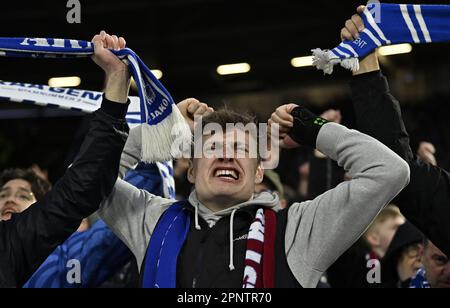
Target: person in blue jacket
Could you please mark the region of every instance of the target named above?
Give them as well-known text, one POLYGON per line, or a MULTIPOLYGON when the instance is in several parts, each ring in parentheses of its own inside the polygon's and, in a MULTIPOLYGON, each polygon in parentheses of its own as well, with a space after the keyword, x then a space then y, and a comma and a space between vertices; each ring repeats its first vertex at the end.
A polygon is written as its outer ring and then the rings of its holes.
MULTIPOLYGON (((125 244, 118 238, 114 234, 106 225, 102 220, 98 220, 89 230, 82 232, 76 232, 53 252, 33 275, 24 286, 24 288, 92 288, 101 286, 106 281, 125 266, 132 258, 132 254, 125 244)), ((144 189, 156 195, 163 195, 163 185, 160 172, 155 164, 147 164, 141 163, 135 169, 128 172, 125 178, 126 181, 141 189, 144 189)))

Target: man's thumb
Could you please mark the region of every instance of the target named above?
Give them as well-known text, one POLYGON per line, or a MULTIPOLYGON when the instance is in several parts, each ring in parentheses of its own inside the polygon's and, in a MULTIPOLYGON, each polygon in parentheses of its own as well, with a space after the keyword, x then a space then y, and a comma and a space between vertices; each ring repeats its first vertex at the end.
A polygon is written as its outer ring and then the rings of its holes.
POLYGON ((360 5, 357 9, 357 11, 359 14, 363 13, 366 7, 364 5, 360 5))

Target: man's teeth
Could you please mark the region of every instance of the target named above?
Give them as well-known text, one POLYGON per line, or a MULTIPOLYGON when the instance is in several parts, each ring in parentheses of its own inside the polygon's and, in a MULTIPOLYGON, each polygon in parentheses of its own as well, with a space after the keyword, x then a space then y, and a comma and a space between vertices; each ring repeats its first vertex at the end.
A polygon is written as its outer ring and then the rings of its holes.
POLYGON ((215 174, 215 176, 219 177, 222 176, 231 177, 235 179, 238 179, 238 175, 237 175, 236 171, 232 170, 217 170, 215 174))

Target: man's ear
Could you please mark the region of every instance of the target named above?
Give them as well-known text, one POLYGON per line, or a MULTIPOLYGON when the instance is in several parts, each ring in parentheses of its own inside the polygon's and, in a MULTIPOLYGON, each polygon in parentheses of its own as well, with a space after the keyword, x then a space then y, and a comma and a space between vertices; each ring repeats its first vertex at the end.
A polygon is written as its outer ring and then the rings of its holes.
POLYGON ((189 166, 187 172, 187 176, 188 180, 191 184, 195 184, 195 177, 196 179, 194 168, 193 159, 190 159, 189 162, 189 166))
POLYGON ((421 261, 423 260, 423 256, 424 256, 425 249, 423 244, 418 244, 418 255, 421 261))
POLYGON ((264 175, 264 171, 261 166, 262 165, 258 165, 257 170, 256 168, 255 184, 259 184, 263 181, 264 175))
POLYGON ((378 247, 380 244, 380 240, 378 234, 374 232, 370 232, 366 234, 365 238, 368 244, 372 247, 378 247))

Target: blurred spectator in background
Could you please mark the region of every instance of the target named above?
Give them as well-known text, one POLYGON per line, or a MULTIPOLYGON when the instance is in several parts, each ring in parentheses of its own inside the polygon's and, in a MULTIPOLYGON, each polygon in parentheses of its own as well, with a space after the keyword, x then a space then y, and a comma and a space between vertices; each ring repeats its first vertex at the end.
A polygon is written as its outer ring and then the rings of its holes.
MULTIPOLYGON (((33 275, 24 287, 54 287, 85 286, 96 286, 98 281, 102 282, 124 264, 123 258, 131 259, 131 254, 115 235, 100 221, 96 223, 92 229, 87 232, 81 232, 89 229, 88 220, 84 219, 77 232, 56 249, 33 275), (67 278, 67 273, 72 269, 69 260, 79 260, 81 267, 80 283, 71 283, 67 278)), ((42 200, 45 194, 51 190, 51 184, 40 176, 36 175, 32 169, 7 169, 0 174, 0 206, 1 220, 9 220, 13 214, 19 214, 31 206, 37 201, 42 200)))
POLYGON ((426 239, 423 257, 423 266, 416 274, 412 279, 410 284, 410 288, 450 288, 450 265, 449 258, 438 248, 430 241, 426 239))
POLYGON ((132 255, 125 245, 110 231, 103 221, 99 220, 90 229, 83 231, 81 230, 88 228, 88 225, 81 225, 79 229, 53 252, 44 262, 23 287, 26 288, 74 288, 97 287, 114 274, 131 259, 132 255))
POLYGON ((43 179, 47 181, 49 181, 49 177, 48 172, 46 169, 42 169, 38 164, 33 164, 30 168, 36 175, 43 179))
POLYGON ((400 288, 409 287, 411 280, 422 266, 422 259, 424 248, 424 236, 414 225, 407 221, 399 227, 381 263, 382 271, 382 287, 387 288, 400 288))
POLYGON ((342 121, 342 115, 340 110, 333 109, 329 109, 327 110, 321 114, 321 116, 331 122, 334 122, 340 124, 342 121))
POLYGON ((377 217, 364 234, 363 238, 369 246, 372 253, 378 260, 384 257, 399 227, 405 223, 405 219, 396 206, 391 205, 383 209, 377 217))
POLYGON ((83 219, 77 231, 78 232, 82 232, 87 231, 90 227, 91 225, 89 221, 89 218, 84 218, 86 219, 83 219))
POLYGON ((176 199, 179 200, 183 200, 187 198, 191 192, 192 188, 192 184, 187 180, 187 171, 189 167, 189 159, 183 158, 179 159, 175 161, 174 171, 174 175, 176 191, 176 199))
MULTIPOLYGON (((380 285, 371 284, 367 279, 367 274, 372 267, 369 265, 369 261, 377 261, 384 257, 393 238, 398 228, 405 223, 405 219, 401 214, 398 208, 392 205, 390 205, 383 209, 366 231, 362 237, 335 262, 327 271, 329 284, 334 288, 360 288, 379 287, 380 285)), ((374 263, 376 264, 380 265, 378 261, 374 263)))
POLYGON ((7 219, 12 213, 10 221, 0 221, 0 286, 7 287, 21 287, 57 247, 68 239, 79 226, 84 218, 92 214, 98 208, 99 204, 112 189, 117 177, 120 158, 127 136, 128 128, 125 121, 125 117, 128 105, 128 88, 130 76, 126 65, 112 53, 109 49, 117 50, 125 47, 125 40, 122 38, 115 40, 104 32, 93 38, 94 50, 93 60, 106 72, 108 81, 100 109, 95 112, 90 128, 77 157, 72 165, 55 185, 54 189, 46 193, 45 198, 39 201, 37 196, 30 196, 33 192, 32 185, 26 186, 26 182, 19 179, 16 187, 9 186, 11 179, 6 183, 2 185, 5 201, 5 206, 9 206, 12 210, 3 210, 7 219), (18 199, 23 197, 26 210, 11 206, 10 198, 18 199), (19 214, 12 214, 16 211, 24 211, 19 214), (36 199, 37 203, 30 207, 36 199))
MULTIPOLYGON (((429 240, 425 241, 424 235, 412 224, 408 221, 399 227, 382 261, 382 286, 390 288, 416 286, 419 287, 450 287, 450 277, 450 267, 447 268, 448 258, 434 245, 429 240)), ((435 156, 436 150, 433 144, 428 142, 421 142, 417 150, 417 155, 425 162, 435 166, 438 164, 435 156)))
MULTIPOLYGON (((299 186, 303 186, 300 183, 300 172, 299 167, 304 164, 308 162, 308 157, 311 150, 309 147, 299 147, 299 148, 290 150, 284 149, 280 149, 279 156, 279 163, 277 167, 274 171, 278 173, 280 176, 282 183, 290 187, 285 191, 287 199, 296 202, 300 200, 307 200, 306 195, 302 196, 299 192, 299 186)), ((303 178, 303 181, 308 180, 307 178, 303 178)), ((302 170, 303 172, 308 170, 302 170)), ((289 201, 288 204, 292 204, 289 201)))
POLYGON ((275 171, 271 170, 264 170, 264 176, 263 181, 255 186, 255 193, 260 193, 264 191, 272 193, 276 193, 278 195, 280 202, 280 208, 282 209, 286 207, 287 203, 286 199, 284 195, 284 188, 282 183, 281 182, 280 177, 275 171))
POLYGON ((437 166, 437 161, 435 155, 436 151, 435 147, 432 143, 426 142, 421 142, 418 147, 417 154, 423 161, 430 164, 434 166, 437 166))
POLYGON ((38 176, 30 169, 7 169, 0 174, 0 220, 10 220, 13 213, 19 213, 25 210, 38 200, 42 200, 44 196, 51 188, 51 183, 38 176))
POLYGON ((297 190, 297 193, 302 200, 304 200, 308 199, 309 180, 310 170, 310 164, 309 162, 305 162, 298 167, 299 179, 297 190))
MULTIPOLYGON (((130 251, 122 242, 106 225, 102 220, 98 220, 90 230, 86 218, 76 233, 75 233, 52 253, 24 286, 26 288, 64 288, 109 287, 138 287, 138 274, 137 265, 130 251), (79 278, 67 279, 74 267, 69 266, 74 259, 80 266, 79 278)), ((163 195, 163 186, 160 173, 155 164, 140 163, 135 169, 128 172, 124 180, 137 187, 158 195, 163 195)), ((122 166, 125 159, 123 154, 121 161, 122 166)))

